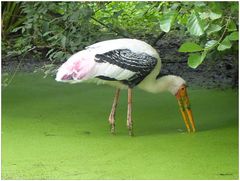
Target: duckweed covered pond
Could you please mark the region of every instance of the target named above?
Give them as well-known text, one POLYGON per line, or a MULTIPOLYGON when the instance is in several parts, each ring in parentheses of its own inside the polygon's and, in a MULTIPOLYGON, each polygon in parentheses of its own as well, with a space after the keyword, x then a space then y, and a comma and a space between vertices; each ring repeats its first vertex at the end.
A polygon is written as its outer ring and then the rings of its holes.
POLYGON ((198 132, 194 134, 185 133, 185 126, 180 115, 175 98, 168 93, 154 95, 135 89, 134 94, 133 112, 135 137, 129 137, 126 126, 126 107, 127 96, 125 91, 121 94, 119 106, 117 111, 116 130, 116 135, 110 135, 107 119, 111 107, 114 89, 107 86, 97 86, 93 84, 77 84, 73 85, 58 83, 51 78, 43 79, 38 74, 18 74, 10 86, 2 89, 2 179, 238 179, 238 95, 236 90, 213 90, 197 89, 189 91, 190 98, 198 132))

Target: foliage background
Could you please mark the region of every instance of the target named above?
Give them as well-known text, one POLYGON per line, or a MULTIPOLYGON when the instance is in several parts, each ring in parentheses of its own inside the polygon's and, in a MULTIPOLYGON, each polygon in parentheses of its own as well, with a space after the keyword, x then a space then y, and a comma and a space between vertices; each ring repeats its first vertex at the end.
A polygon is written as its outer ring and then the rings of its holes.
POLYGON ((74 53, 93 43, 114 38, 134 38, 143 40, 156 47, 158 42, 165 37, 178 39, 182 40, 181 46, 177 47, 179 52, 187 55, 188 66, 195 69, 207 58, 218 60, 225 54, 237 54, 238 50, 238 2, 135 2, 110 2, 2 2, 2 56, 4 60, 16 58, 25 59, 24 57, 29 56, 40 61, 45 60, 51 61, 41 68, 48 74, 55 71, 55 64, 65 61, 74 53))

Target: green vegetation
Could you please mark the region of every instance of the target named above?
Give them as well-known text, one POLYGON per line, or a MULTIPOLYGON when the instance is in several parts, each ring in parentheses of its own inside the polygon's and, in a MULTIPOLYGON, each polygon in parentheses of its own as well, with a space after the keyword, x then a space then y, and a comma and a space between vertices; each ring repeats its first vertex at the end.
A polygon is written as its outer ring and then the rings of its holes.
POLYGON ((134 100, 133 111, 135 137, 128 137, 126 125, 126 106, 127 96, 124 90, 121 95, 117 116, 116 135, 110 135, 107 119, 111 106, 114 90, 106 86, 98 86, 91 84, 60 84, 49 78, 43 79, 36 74, 17 74, 11 85, 4 89, 2 99, 2 179, 129 179, 214 179, 218 180, 227 179, 238 179, 238 97, 237 92, 230 90, 190 90, 189 94, 198 132, 194 134, 185 133, 185 127, 178 109, 177 103, 174 97, 167 93, 161 94, 149 94, 138 89, 134 90, 134 100))
MULTIPOLYGON (((184 35, 191 38, 180 47, 179 52, 189 52, 188 65, 193 68, 197 68, 203 61, 210 52, 220 52, 232 48, 238 52, 238 45, 236 42, 238 39, 238 2, 2 2, 3 8, 3 39, 2 48, 4 57, 13 56, 22 56, 27 53, 49 59, 53 62, 60 61, 64 61, 72 54, 91 44, 102 40, 125 37, 141 39, 148 42, 153 45, 167 33, 175 31, 180 35, 184 35)), ((47 67, 49 74, 49 69, 54 68, 48 65, 47 67)))

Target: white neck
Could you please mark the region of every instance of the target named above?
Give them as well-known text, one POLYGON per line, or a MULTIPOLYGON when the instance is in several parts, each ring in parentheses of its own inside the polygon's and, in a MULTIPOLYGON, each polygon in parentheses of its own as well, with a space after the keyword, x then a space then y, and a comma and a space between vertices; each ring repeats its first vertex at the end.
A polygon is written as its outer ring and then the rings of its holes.
POLYGON ((153 93, 159 93, 164 91, 168 91, 174 95, 176 94, 181 85, 185 84, 186 83, 181 77, 172 75, 166 75, 168 76, 164 76, 158 79, 147 79, 142 82, 139 84, 139 88, 140 88, 146 91, 153 93))

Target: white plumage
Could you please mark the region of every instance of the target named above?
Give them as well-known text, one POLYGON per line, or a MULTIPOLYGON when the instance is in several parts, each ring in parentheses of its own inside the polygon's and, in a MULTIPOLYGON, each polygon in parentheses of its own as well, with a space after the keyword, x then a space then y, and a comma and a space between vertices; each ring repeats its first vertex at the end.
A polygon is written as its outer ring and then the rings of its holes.
MULTIPOLYGON (((184 97, 188 99, 185 86, 186 82, 180 77, 172 75, 164 76, 160 78, 157 78, 161 67, 161 60, 156 50, 148 44, 142 41, 134 39, 117 39, 115 40, 110 40, 97 43, 87 47, 83 50, 71 56, 58 70, 56 80, 59 81, 73 83, 86 82, 84 81, 108 84, 117 87, 117 90, 109 120, 113 132, 114 130, 114 118, 116 105, 120 89, 129 89, 129 100, 128 117, 127 122, 130 133, 132 134, 131 107, 131 89, 136 86, 148 92, 156 93, 164 91, 168 91, 174 95, 180 100, 180 98, 184 97), (184 88, 181 95, 181 91, 184 88)), ((192 116, 188 117, 194 131, 195 131, 192 116)), ((188 131, 190 130, 184 118, 188 131)), ((189 105, 189 101, 183 104, 189 105)))
POLYGON ((101 75, 111 78, 114 78, 118 80, 124 80, 128 79, 136 73, 131 71, 106 62, 107 63, 98 63, 94 61, 96 54, 102 54, 108 52, 112 50, 121 49, 125 49, 127 48, 135 53, 139 53, 144 52, 154 57, 158 60, 158 63, 154 70, 152 71, 153 77, 158 75, 160 70, 161 64, 160 58, 156 50, 146 43, 142 41, 133 39, 119 39, 115 40, 110 40, 97 43, 90 46, 86 47, 86 49, 79 52, 71 56, 59 69, 56 78, 57 81, 60 81, 72 83, 76 83, 84 81, 91 81, 93 82, 107 84, 116 86, 120 88, 127 88, 127 86, 119 83, 120 82, 106 81, 94 78, 101 75), (63 75, 71 75, 73 74, 75 75, 72 80, 62 80, 63 75), (82 69, 76 71, 75 64, 81 63, 82 69))

